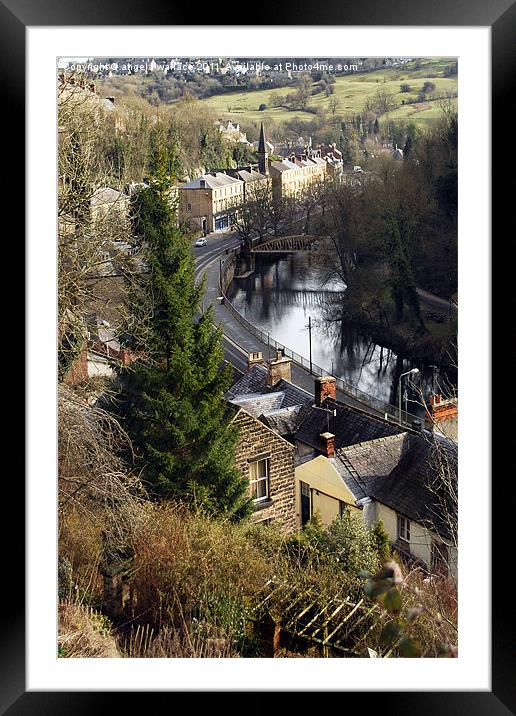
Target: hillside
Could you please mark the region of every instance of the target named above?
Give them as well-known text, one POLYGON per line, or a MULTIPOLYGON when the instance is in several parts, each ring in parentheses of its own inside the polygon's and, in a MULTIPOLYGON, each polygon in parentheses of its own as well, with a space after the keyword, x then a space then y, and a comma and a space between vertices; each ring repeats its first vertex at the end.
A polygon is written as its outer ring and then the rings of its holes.
MULTIPOLYGON (((449 59, 432 59, 409 63, 403 68, 388 68, 374 72, 337 77, 334 86, 334 93, 328 96, 322 93, 312 96, 308 105, 314 109, 322 108, 330 112, 330 103, 335 97, 338 101, 337 115, 343 116, 363 111, 368 100, 372 100, 380 88, 392 94, 393 99, 397 107, 387 115, 382 115, 382 119, 409 119, 419 125, 425 125, 429 122, 436 119, 439 113, 439 98, 448 95, 456 96, 458 89, 457 74, 446 78, 445 71, 453 61, 449 59), (436 86, 432 97, 423 102, 415 102, 425 81, 430 81, 436 86), (399 86, 405 83, 411 85, 411 91, 402 93, 399 86)), ((289 110, 283 107, 270 107, 271 96, 282 96, 291 91, 290 87, 271 90, 242 91, 217 95, 201 100, 203 104, 212 108, 221 117, 239 120, 256 121, 267 119, 279 122, 295 119, 310 121, 313 117, 313 111, 289 110), (267 104, 267 109, 259 111, 260 104, 267 104)))

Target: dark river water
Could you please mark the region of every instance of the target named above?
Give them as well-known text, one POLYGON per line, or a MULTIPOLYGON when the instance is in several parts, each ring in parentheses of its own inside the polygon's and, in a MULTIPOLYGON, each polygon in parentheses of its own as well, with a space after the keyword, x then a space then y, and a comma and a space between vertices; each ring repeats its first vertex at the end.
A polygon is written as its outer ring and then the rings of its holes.
POLYGON ((423 408, 418 407, 417 392, 421 387, 426 398, 430 394, 434 378, 439 385, 439 374, 430 365, 402 358, 389 349, 377 344, 368 336, 339 323, 325 321, 325 306, 332 297, 346 289, 339 281, 323 284, 316 254, 308 252, 283 255, 256 256, 255 272, 246 279, 235 279, 227 291, 228 297, 236 308, 252 323, 277 341, 309 359, 309 342, 308 321, 310 316, 312 325, 312 361, 328 373, 339 377, 370 395, 398 406, 398 376, 414 367, 419 369, 420 375, 410 376, 416 387, 412 388, 408 381, 409 377, 402 379, 407 391, 408 411, 417 415, 423 414, 423 408))

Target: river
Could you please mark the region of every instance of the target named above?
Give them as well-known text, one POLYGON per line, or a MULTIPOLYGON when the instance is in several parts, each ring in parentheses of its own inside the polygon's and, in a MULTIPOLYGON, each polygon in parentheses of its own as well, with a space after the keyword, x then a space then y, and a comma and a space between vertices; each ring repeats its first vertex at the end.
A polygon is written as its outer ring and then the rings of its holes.
POLYGON ((245 279, 235 279, 228 288, 227 295, 237 310, 256 326, 282 344, 309 359, 309 316, 312 324, 312 361, 328 373, 339 377, 368 394, 394 405, 398 405, 398 384, 400 374, 417 367, 420 374, 410 377, 414 384, 410 386, 408 377, 402 381, 407 391, 407 407, 410 413, 420 415, 424 413, 418 394, 421 388, 426 399, 431 392, 434 380, 439 386, 440 374, 430 365, 398 356, 391 350, 374 342, 371 337, 342 324, 325 322, 325 303, 346 288, 337 279, 323 286, 316 252, 300 252, 282 255, 256 256, 255 272, 245 279))

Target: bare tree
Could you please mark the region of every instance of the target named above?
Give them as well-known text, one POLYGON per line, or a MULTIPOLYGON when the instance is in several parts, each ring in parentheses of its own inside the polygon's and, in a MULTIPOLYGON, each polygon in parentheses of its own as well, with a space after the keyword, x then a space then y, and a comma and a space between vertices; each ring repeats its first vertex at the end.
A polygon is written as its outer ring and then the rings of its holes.
POLYGON ((92 504, 102 504, 103 508, 117 517, 112 524, 122 533, 129 527, 125 522, 129 513, 133 514, 134 508, 146 494, 138 477, 130 474, 121 454, 132 455, 132 449, 129 439, 117 420, 107 411, 97 406, 92 406, 82 397, 62 383, 58 390, 58 411, 59 415, 58 434, 59 468, 59 509, 61 513, 71 506, 76 507, 86 515, 91 514, 92 504))
POLYGON ((113 168, 105 154, 102 135, 108 119, 98 96, 78 84, 67 82, 60 85, 58 96, 58 159, 59 175, 58 198, 58 305, 60 374, 65 374, 80 350, 84 340, 84 317, 100 308, 105 312, 110 305, 123 303, 124 281, 108 281, 109 277, 121 273, 124 263, 129 264, 124 274, 130 276, 129 263, 125 259, 132 242, 128 213, 128 198, 113 189, 113 168))

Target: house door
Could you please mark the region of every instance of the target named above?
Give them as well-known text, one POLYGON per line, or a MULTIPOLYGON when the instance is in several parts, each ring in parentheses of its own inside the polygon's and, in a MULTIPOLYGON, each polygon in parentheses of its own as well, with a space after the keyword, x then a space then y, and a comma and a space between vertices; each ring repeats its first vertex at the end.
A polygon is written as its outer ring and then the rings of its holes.
POLYGON ((311 514, 310 507, 310 488, 308 484, 300 481, 300 491, 301 513, 301 526, 304 526, 310 519, 311 514))
POLYGON ((206 218, 203 217, 202 220, 202 228, 203 236, 206 236, 207 234, 207 225, 206 218))

